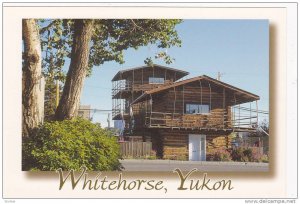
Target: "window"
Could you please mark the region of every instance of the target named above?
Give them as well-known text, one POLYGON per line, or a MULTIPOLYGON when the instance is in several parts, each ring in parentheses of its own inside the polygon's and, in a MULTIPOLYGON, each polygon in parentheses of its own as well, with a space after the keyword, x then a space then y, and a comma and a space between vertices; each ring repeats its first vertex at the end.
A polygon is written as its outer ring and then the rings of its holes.
POLYGON ((164 78, 150 77, 149 78, 149 84, 164 84, 164 78))
POLYGON ((202 114, 209 113, 210 109, 209 111, 209 105, 204 104, 200 105, 202 104, 186 104, 186 113, 189 114, 202 114))

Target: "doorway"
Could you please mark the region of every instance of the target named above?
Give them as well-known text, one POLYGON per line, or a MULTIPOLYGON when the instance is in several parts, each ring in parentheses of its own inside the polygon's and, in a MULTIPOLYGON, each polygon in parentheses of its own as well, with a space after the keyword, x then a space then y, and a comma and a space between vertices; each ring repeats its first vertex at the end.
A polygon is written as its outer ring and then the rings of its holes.
POLYGON ((190 134, 189 137, 189 160, 192 161, 206 161, 206 135, 202 135, 190 134))

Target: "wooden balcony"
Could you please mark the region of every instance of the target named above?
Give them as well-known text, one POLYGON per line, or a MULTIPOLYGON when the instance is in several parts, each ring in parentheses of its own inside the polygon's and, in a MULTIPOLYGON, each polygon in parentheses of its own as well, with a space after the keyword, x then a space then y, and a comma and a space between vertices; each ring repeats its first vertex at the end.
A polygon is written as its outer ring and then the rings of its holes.
POLYGON ((154 84, 149 84, 148 82, 136 81, 128 81, 122 80, 124 81, 118 81, 113 84, 112 93, 112 98, 123 98, 123 99, 127 98, 131 96, 132 92, 138 92, 151 90, 158 87, 166 85, 171 83, 173 82, 169 80, 165 80, 163 84, 158 84, 152 83, 154 84))
POLYGON ((247 117, 243 117, 237 118, 232 115, 227 115, 226 110, 221 109, 211 111, 209 114, 185 114, 173 113, 151 112, 147 112, 145 119, 145 126, 149 128, 155 128, 192 129, 214 130, 233 131, 241 131, 239 132, 246 131, 255 131, 257 126, 257 117, 255 116, 247 117))

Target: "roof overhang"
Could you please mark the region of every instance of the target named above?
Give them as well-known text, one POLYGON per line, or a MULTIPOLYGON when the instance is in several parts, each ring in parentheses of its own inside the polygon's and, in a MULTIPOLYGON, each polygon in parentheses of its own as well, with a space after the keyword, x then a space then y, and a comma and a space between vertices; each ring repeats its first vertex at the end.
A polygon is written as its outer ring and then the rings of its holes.
POLYGON ((132 68, 127 69, 119 71, 113 78, 112 81, 122 80, 122 75, 124 75, 130 73, 136 70, 142 69, 153 68, 160 69, 164 69, 168 71, 176 73, 176 78, 180 79, 181 78, 189 74, 190 73, 179 69, 177 69, 160 65, 155 64, 152 66, 146 65, 138 67, 132 68))
POLYGON ((181 81, 173 83, 174 84, 166 85, 162 86, 145 92, 134 101, 130 104, 134 104, 148 99, 153 95, 157 94, 172 88, 191 83, 197 81, 202 80, 207 81, 212 84, 216 86, 220 86, 227 89, 227 90, 231 90, 238 98, 242 98, 235 102, 238 104, 254 101, 258 100, 261 98, 259 96, 249 92, 236 87, 218 80, 217 80, 205 75, 201 75, 203 76, 200 76, 181 81))

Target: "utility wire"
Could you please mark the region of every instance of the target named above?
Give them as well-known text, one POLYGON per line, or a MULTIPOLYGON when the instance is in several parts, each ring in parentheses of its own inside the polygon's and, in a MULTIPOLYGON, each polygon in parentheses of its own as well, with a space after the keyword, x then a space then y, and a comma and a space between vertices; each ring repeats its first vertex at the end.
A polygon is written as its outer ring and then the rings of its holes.
POLYGON ((108 110, 102 109, 78 109, 81 110, 88 110, 96 112, 109 112, 113 110, 110 110, 106 109, 108 110))

